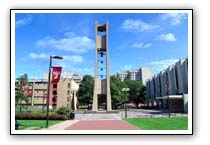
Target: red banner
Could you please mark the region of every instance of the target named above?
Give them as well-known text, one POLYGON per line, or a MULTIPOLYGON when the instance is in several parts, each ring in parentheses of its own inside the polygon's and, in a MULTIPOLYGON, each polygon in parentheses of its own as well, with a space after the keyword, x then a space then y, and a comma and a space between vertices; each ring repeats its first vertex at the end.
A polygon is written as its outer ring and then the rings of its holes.
POLYGON ((25 93, 26 88, 26 84, 24 83, 22 84, 21 93, 25 93))
POLYGON ((28 97, 32 97, 32 89, 28 89, 28 97))
POLYGON ((58 83, 59 82, 62 69, 62 67, 52 67, 52 78, 51 83, 58 83))

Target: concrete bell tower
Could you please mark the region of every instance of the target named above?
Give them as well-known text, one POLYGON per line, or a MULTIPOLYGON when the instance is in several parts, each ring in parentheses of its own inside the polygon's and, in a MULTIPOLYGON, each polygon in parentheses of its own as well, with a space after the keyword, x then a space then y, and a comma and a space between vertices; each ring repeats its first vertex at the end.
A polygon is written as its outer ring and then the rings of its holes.
POLYGON ((94 86, 94 90, 93 99, 92 110, 93 112, 97 112, 98 110, 98 97, 101 95, 105 95, 106 97, 106 106, 107 112, 112 111, 111 104, 110 82, 109 66, 108 56, 108 21, 106 21, 106 24, 98 24, 97 20, 95 23, 95 34, 96 38, 95 57, 95 67, 94 86))

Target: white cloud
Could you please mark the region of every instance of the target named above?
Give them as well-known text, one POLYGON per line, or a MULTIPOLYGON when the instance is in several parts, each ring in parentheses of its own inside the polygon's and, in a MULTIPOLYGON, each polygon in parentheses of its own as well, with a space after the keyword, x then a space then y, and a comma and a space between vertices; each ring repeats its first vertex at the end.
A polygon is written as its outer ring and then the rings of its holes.
POLYGON ((32 16, 31 15, 27 15, 27 16, 21 19, 17 20, 16 19, 15 26, 17 27, 22 26, 28 24, 32 21, 32 16))
POLYGON ((132 43, 131 47, 140 48, 147 48, 153 45, 151 44, 153 43, 149 43, 145 44, 141 42, 139 43, 137 42, 133 44, 132 43))
POLYGON ((123 68, 125 70, 129 70, 133 67, 130 65, 124 65, 123 68))
POLYGON ((151 23, 146 23, 143 21, 139 19, 138 20, 128 19, 124 21, 122 25, 122 28, 126 30, 132 30, 141 32, 146 31, 150 31, 154 29, 159 28, 159 25, 149 24, 151 23))
POLYGON ((155 40, 160 40, 169 41, 173 42, 171 41, 176 41, 176 39, 174 35, 175 34, 169 33, 167 34, 162 34, 158 36, 155 40))
POLYGON ((66 37, 58 39, 52 38, 47 38, 37 41, 37 45, 40 47, 49 48, 53 48, 53 49, 69 51, 77 53, 82 53, 86 52, 95 48, 95 46, 94 41, 86 36, 77 36, 73 34, 75 33, 68 33, 70 32, 66 33, 65 34, 66 37))
POLYGON ((63 64, 61 65, 63 69, 63 70, 67 72, 71 72, 83 75, 88 74, 93 75, 94 73, 94 68, 93 67, 87 68, 88 67, 83 67, 83 68, 69 64, 63 64))
POLYGON ((29 54, 29 58, 36 59, 43 59, 41 60, 45 59, 49 59, 50 56, 43 53, 39 54, 31 53, 29 54))
POLYGON ((77 55, 74 55, 70 56, 64 56, 63 59, 67 61, 71 61, 75 63, 82 63, 84 61, 82 56, 77 55))
MULTIPOLYGON (((93 66, 92 68, 82 67, 80 67, 80 63, 81 65, 84 61, 83 57, 79 55, 66 55, 61 57, 63 57, 63 59, 62 60, 54 61, 53 62, 53 66, 62 66, 63 71, 67 72, 71 72, 81 74, 91 74, 93 75, 94 70, 93 66)), ((43 53, 39 54, 34 53, 30 53, 29 56, 29 58, 33 59, 37 61, 40 60, 40 61, 42 60, 49 61, 50 57, 50 55, 48 54, 43 53)))
POLYGON ((119 69, 122 71, 126 71, 131 70, 137 68, 135 66, 131 65, 125 65, 119 69))
POLYGON ((171 25, 176 25, 180 23, 181 23, 182 20, 186 18, 186 14, 182 13, 169 13, 165 14, 162 14, 161 17, 162 20, 165 20, 169 21, 171 25))
POLYGON ((165 69, 170 65, 174 64, 179 61, 177 60, 179 59, 170 59, 166 60, 154 61, 150 62, 150 66, 151 65, 153 70, 155 71, 153 72, 157 72, 157 73, 165 69))
MULTIPOLYGON (((84 62, 83 57, 79 55, 70 55, 66 56, 63 56, 63 60, 59 61, 59 63, 61 62, 65 64, 65 63, 68 64, 68 63, 71 64, 79 64, 83 62, 84 62)), ((39 54, 31 53, 29 54, 29 58, 37 60, 46 60, 50 59, 50 55, 43 53, 39 54)))

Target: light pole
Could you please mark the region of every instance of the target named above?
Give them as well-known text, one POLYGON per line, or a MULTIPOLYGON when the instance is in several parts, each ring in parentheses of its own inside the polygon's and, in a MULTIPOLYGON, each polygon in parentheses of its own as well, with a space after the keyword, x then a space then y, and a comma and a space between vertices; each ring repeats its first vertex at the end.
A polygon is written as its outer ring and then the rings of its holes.
POLYGON ((123 88, 122 91, 125 92, 125 98, 124 102, 125 108, 125 118, 127 118, 127 108, 126 104, 127 98, 127 93, 129 90, 129 88, 123 88))
POLYGON ((49 105, 50 91, 50 85, 51 71, 52 63, 52 59, 60 59, 60 60, 64 58, 60 56, 50 56, 49 72, 48 77, 48 86, 47 101, 47 107, 46 122, 46 128, 48 128, 49 113, 49 105))

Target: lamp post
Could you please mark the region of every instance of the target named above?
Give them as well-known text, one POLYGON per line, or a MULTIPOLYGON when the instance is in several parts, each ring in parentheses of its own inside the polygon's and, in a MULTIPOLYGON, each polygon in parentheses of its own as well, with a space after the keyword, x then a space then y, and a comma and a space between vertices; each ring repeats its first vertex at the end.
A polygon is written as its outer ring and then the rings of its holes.
POLYGON ((123 88, 122 91, 125 92, 125 99, 124 103, 125 107, 125 118, 127 118, 127 108, 126 104, 127 98, 127 93, 129 90, 129 88, 123 88))
POLYGON ((49 105, 50 91, 50 85, 51 71, 52 63, 52 59, 60 59, 60 60, 64 58, 60 56, 50 56, 49 72, 48 77, 48 86, 47 101, 47 107, 46 122, 46 128, 48 128, 49 114, 49 105))

